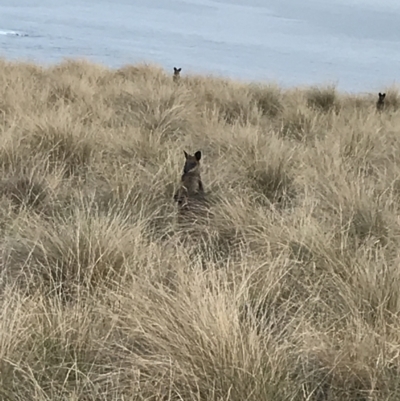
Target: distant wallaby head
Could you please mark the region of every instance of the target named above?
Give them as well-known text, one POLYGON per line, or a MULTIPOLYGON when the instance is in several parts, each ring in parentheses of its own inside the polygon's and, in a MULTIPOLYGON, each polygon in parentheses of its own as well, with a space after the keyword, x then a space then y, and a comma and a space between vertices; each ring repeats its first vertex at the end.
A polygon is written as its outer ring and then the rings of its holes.
POLYGON ((189 201, 187 200, 196 198, 203 196, 204 192, 203 186, 200 175, 200 169, 201 151, 194 152, 194 155, 189 154, 184 150, 185 162, 181 179, 181 186, 175 194, 174 199, 181 207, 189 201))
POLYGON ((180 76, 181 68, 178 68, 174 67, 174 71, 173 78, 175 82, 180 78, 180 76))
POLYGON ((378 110, 382 110, 384 106, 384 102, 386 95, 386 93, 381 93, 379 92, 378 96, 379 96, 378 100, 376 104, 378 110))

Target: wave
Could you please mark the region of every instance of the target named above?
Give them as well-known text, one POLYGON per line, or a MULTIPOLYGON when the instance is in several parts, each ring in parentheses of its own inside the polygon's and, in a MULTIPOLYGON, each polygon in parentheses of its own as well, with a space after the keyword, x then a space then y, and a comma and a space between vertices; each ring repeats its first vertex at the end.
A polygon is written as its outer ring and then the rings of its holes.
POLYGON ((29 35, 23 32, 16 31, 10 30, 1 30, 0 28, 0 36, 18 36, 25 37, 29 35))

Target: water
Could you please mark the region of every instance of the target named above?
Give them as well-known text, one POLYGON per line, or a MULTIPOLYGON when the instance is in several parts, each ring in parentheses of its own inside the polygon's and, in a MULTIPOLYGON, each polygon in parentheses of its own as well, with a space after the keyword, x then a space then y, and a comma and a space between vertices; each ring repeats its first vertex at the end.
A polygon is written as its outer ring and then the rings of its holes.
POLYGON ((9 59, 29 60, 46 64, 52 64, 71 57, 84 58, 113 67, 144 61, 157 63, 172 72, 174 66, 182 67, 182 73, 196 73, 220 75, 243 80, 274 81, 284 86, 334 83, 339 89, 350 92, 363 92, 380 91, 397 80, 400 69, 399 41, 400 2, 395 0, 332 0, 328 2, 317 0, 133 0, 70 0, 66 2, 51 0, 2 0, 0 7, 0 55, 9 59))

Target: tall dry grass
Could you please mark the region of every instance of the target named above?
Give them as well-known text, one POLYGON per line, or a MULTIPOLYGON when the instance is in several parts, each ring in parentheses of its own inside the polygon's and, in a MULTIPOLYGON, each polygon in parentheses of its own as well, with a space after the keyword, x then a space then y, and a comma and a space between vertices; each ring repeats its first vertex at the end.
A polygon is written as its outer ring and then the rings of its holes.
POLYGON ((273 85, 247 85, 210 77, 185 76, 175 85, 171 72, 147 65, 128 66, 115 71, 81 61, 67 61, 49 68, 0 61, 0 223, 1 241, 0 398, 6 400, 74 400, 335 401, 399 400, 400 396, 400 117, 400 98, 395 87, 387 90, 386 109, 380 114, 375 111, 376 96, 341 95, 332 87, 283 90, 273 85), (183 164, 183 149, 192 153, 200 148, 203 154, 203 182, 212 206, 212 217, 188 232, 179 231, 173 199, 183 164))

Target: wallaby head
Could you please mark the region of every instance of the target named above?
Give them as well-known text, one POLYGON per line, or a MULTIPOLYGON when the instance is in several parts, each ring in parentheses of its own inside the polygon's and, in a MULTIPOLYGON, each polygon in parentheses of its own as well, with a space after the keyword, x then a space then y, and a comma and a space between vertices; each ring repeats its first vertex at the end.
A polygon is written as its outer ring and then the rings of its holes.
POLYGON ((191 155, 184 151, 185 158, 186 160, 184 166, 183 173, 185 174, 196 171, 199 172, 201 156, 201 151, 197 151, 194 155, 191 155))
POLYGON ((378 110, 382 110, 384 106, 384 102, 386 95, 386 93, 381 93, 379 92, 378 96, 379 96, 378 100, 376 104, 378 110))
POLYGON ((174 72, 173 77, 174 81, 177 81, 180 77, 181 68, 178 68, 174 67, 174 72))

